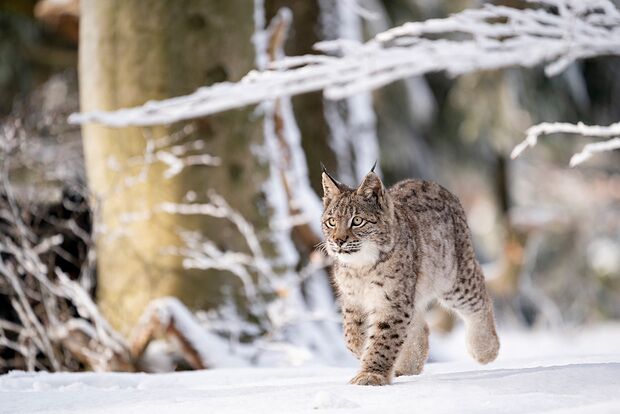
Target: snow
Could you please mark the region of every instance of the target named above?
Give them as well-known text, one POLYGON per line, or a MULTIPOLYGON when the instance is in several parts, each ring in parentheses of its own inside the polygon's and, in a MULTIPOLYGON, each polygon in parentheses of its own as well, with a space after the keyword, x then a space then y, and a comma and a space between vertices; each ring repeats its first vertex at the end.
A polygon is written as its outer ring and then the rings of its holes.
POLYGON ((234 413, 241 412, 298 413, 311 411, 373 413, 385 410, 392 412, 476 413, 559 412, 618 412, 620 405, 620 355, 612 356, 535 359, 515 363, 503 362, 481 368, 471 363, 432 363, 421 376, 397 378, 393 386, 374 388, 348 385, 347 381, 354 375, 354 368, 293 368, 229 369, 163 374, 96 374, 92 373, 58 374, 14 372, 0 378, 0 413, 58 413, 69 412, 92 413, 196 413, 201 412, 234 413))
POLYGON ((397 378, 392 386, 374 388, 348 385, 347 381, 355 374, 356 367, 250 368, 224 369, 158 374, 130 373, 35 373, 13 372, 0 377, 0 413, 193 413, 213 412, 218 413, 296 413, 319 412, 332 413, 421 412, 444 413, 620 413, 620 350, 618 344, 620 325, 603 325, 586 330, 562 333, 549 331, 526 333, 522 331, 503 331, 500 335, 503 342, 499 360, 484 367, 463 359, 454 349, 464 349, 462 331, 458 330, 449 337, 432 336, 431 344, 434 354, 457 359, 452 361, 428 363, 422 375, 397 378))

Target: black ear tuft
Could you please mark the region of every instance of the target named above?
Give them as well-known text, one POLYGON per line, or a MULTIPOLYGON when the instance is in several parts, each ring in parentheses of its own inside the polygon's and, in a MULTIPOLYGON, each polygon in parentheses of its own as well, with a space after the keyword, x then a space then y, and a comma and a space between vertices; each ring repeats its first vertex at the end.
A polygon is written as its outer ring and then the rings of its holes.
POLYGON ((321 162, 322 172, 322 181, 323 189, 324 193, 323 198, 324 207, 327 207, 333 198, 341 193, 343 188, 343 185, 333 178, 327 171, 324 165, 321 162))
POLYGON ((342 191, 344 186, 329 173, 323 163, 321 161, 322 174, 326 175, 337 188, 340 191, 342 191))

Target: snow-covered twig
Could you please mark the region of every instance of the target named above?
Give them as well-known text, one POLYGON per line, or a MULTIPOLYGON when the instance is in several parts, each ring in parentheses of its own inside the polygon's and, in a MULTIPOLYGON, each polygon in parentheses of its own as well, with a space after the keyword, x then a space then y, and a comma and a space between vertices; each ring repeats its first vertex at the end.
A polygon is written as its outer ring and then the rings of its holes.
MULTIPOLYGON (((330 132, 329 144, 338 156, 338 174, 344 182, 359 182, 367 173, 374 162, 378 160, 379 146, 376 131, 376 118, 373 107, 372 95, 367 90, 347 97, 341 101, 324 100, 324 113, 330 132)), ((364 38, 362 23, 362 16, 355 10, 360 7, 353 1, 343 1, 335 2, 328 0, 319 2, 324 35, 330 40, 362 42, 364 38)), ((377 170, 380 174, 380 165, 377 170)))
POLYGON ((238 277, 242 283, 246 297, 257 316, 264 315, 266 306, 255 286, 252 275, 255 274, 259 276, 258 284, 264 288, 268 286, 273 286, 277 277, 271 263, 265 255, 253 226, 237 211, 228 204, 225 199, 213 191, 208 193, 210 202, 201 204, 195 203, 188 204, 172 203, 163 203, 157 207, 160 211, 171 214, 196 215, 203 215, 227 220, 234 225, 248 246, 249 253, 230 251, 222 251, 212 241, 203 239, 197 232, 180 231, 180 235, 186 246, 168 248, 165 253, 179 255, 184 257, 183 266, 189 269, 212 269, 228 271, 238 277))
POLYGON ((20 151, 20 146, 12 142, 15 136, 4 133, 0 138, 0 218, 0 290, 10 302, 16 316, 13 320, 0 320, 0 348, 10 348, 16 355, 12 360, 19 361, 19 355, 25 362, 25 366, 13 361, 14 368, 43 369, 58 371, 78 368, 80 362, 94 370, 127 369, 131 367, 128 349, 123 338, 105 320, 86 288, 89 284, 92 261, 87 253, 84 263, 74 263, 74 257, 63 249, 64 234, 76 233, 75 240, 80 240, 87 249, 91 246, 89 234, 83 229, 79 229, 74 219, 46 219, 56 233, 49 236, 38 234, 24 218, 34 213, 36 209, 17 201, 13 193, 10 179, 9 160, 20 151), (81 277, 76 280, 71 279, 66 273, 55 265, 56 255, 73 264, 79 269, 81 277))
MULTIPOLYGON (((48 253, 40 245, 32 247, 25 241, 20 245, 16 245, 7 237, 1 237, 0 242, 0 252, 7 258, 0 260, 0 277, 7 281, 10 287, 9 295, 15 294, 11 302, 19 317, 21 329, 13 329, 22 338, 28 338, 19 349, 20 354, 33 347, 44 354, 54 370, 62 370, 65 365, 58 354, 60 347, 72 351, 79 351, 79 355, 74 353, 76 357, 89 355, 92 359, 85 361, 95 370, 109 370, 113 366, 130 364, 125 358, 127 349, 123 338, 108 325, 90 296, 79 283, 70 279, 59 269, 52 270, 57 280, 51 280, 48 275, 49 269, 42 263, 40 255, 48 253), (76 308, 81 317, 82 327, 88 326, 80 331, 87 337, 77 346, 75 342, 77 338, 73 333, 76 319, 63 310, 62 301, 66 301, 76 308), (44 316, 32 305, 32 301, 40 302, 45 310, 44 316), (31 287, 27 284, 29 280, 37 284, 31 287), (24 273, 33 279, 27 278, 19 273, 24 273)), ((8 326, 16 326, 7 321, 2 321, 2 334, 8 326)), ((5 346, 10 343, 6 335, 1 334, 5 346)))
POLYGON ((531 127, 526 132, 526 139, 516 146, 510 154, 513 159, 519 156, 526 149, 536 145, 540 136, 560 133, 569 134, 576 134, 588 137, 595 137, 599 138, 610 137, 614 137, 608 140, 585 145, 581 152, 573 155, 570 161, 570 167, 577 166, 588 159, 596 153, 615 150, 620 148, 620 122, 615 123, 608 126, 586 125, 581 122, 577 124, 565 123, 549 123, 545 122, 531 127))
POLYGON ((339 99, 383 86, 396 80, 431 72, 444 71, 453 76, 474 71, 520 66, 529 67, 546 63, 546 72, 550 77, 560 72, 576 60, 595 56, 620 54, 620 13, 610 0, 529 0, 535 7, 522 9, 487 4, 481 9, 466 10, 446 18, 409 23, 382 33, 365 44, 352 40, 336 40, 318 43, 315 47, 323 54, 284 58, 271 64, 271 70, 251 72, 237 83, 227 82, 201 88, 189 95, 166 100, 149 102, 139 107, 109 112, 99 111, 72 115, 69 120, 73 123, 96 122, 111 126, 148 125, 166 124, 199 117, 259 102, 322 89, 328 99, 339 99))
POLYGON ((620 149, 620 137, 616 137, 609 140, 601 142, 586 144, 582 150, 582 151, 572 156, 570 162, 570 166, 573 167, 580 164, 588 159, 593 155, 597 153, 615 150, 616 149, 620 149))
POLYGON ((197 131, 193 124, 187 124, 182 128, 162 137, 155 138, 149 128, 144 128, 142 132, 146 141, 144 153, 129 158, 122 163, 114 158, 107 159, 108 168, 114 171, 125 174, 124 179, 112 188, 112 192, 131 187, 137 183, 147 181, 149 169, 154 163, 162 163, 168 167, 163 173, 164 178, 169 179, 174 177, 183 171, 185 167, 196 166, 221 166, 221 158, 203 152, 205 144, 204 140, 198 139, 183 143, 178 143, 182 140, 187 138, 197 131), (137 168, 137 172, 132 171, 137 168))
POLYGON ((231 222, 237 229, 245 241, 251 253, 256 267, 262 270, 264 275, 272 281, 275 276, 267 263, 268 261, 264 253, 253 226, 237 211, 230 206, 223 197, 211 190, 208 195, 211 203, 199 204, 195 203, 189 204, 162 203, 159 207, 163 212, 174 214, 206 215, 217 218, 222 218, 231 222))
MULTIPOLYGON (((157 162, 161 162, 167 165, 168 169, 164 173, 164 177, 169 179, 180 173, 185 167, 194 165, 213 166, 217 166, 221 164, 221 158, 204 153, 198 154, 188 154, 188 152, 203 150, 205 143, 203 140, 195 140, 188 143, 170 146, 167 145, 167 140, 157 139, 150 139, 147 143, 146 150, 144 156, 130 158, 127 162, 128 165, 136 165, 145 166, 157 162)), ((194 129, 186 128, 192 131, 194 129)))

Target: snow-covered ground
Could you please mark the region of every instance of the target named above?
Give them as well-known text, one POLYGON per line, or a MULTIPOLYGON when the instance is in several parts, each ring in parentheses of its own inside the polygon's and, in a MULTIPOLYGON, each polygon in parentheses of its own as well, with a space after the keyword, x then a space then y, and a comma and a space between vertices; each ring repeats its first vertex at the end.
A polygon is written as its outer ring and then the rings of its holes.
POLYGON ((393 386, 376 388, 347 385, 347 381, 355 374, 355 368, 306 367, 288 368, 244 368, 162 374, 127 374, 63 373, 59 374, 14 372, 0 377, 0 413, 226 413, 295 413, 308 412, 361 413, 541 413, 620 413, 620 325, 603 325, 595 329, 567 334, 505 332, 501 334, 503 348, 497 361, 487 366, 481 366, 463 359, 459 350, 463 348, 462 330, 447 338, 434 337, 431 344, 437 355, 452 356, 455 361, 429 363, 421 376, 397 378, 393 386))

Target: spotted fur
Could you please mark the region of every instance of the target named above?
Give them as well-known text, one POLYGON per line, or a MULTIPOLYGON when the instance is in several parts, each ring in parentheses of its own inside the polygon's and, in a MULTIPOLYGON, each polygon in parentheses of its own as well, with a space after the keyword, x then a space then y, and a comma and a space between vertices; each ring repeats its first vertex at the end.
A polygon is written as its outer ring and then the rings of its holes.
POLYGON ((466 324, 468 350, 475 360, 483 364, 495 360, 499 349, 491 301, 485 288, 483 274, 476 259, 464 212, 457 198, 439 184, 418 180, 404 180, 387 189, 372 170, 358 188, 350 188, 323 172, 324 210, 322 218, 326 252, 335 259, 333 276, 342 304, 346 345, 361 361, 361 370, 350 382, 361 385, 385 385, 391 382, 393 375, 411 375, 420 373, 428 355, 428 328, 424 319, 424 313, 430 302, 436 300, 461 316, 466 324))

